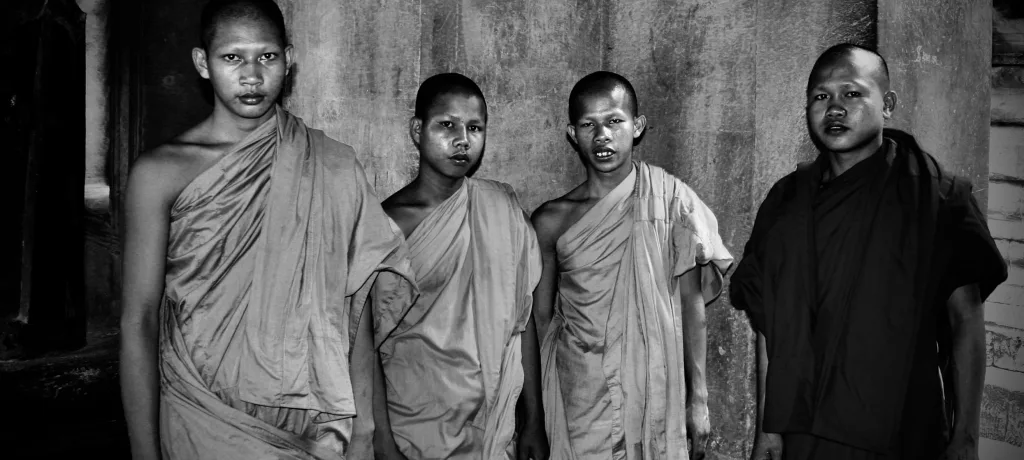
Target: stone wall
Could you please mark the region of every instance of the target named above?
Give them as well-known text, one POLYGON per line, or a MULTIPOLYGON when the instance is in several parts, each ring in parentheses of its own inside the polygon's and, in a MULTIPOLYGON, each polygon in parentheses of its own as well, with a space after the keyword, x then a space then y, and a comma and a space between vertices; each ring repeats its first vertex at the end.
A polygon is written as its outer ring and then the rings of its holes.
POLYGON ((982 414, 983 459, 1024 458, 1024 60, 1019 63, 1007 57, 1024 56, 1024 12, 1024 8, 1010 6, 1011 1, 995 0, 993 21, 994 65, 991 69, 991 116, 989 158, 989 191, 988 212, 990 229, 1009 266, 1009 279, 994 291, 985 305, 987 354, 987 367, 982 414))

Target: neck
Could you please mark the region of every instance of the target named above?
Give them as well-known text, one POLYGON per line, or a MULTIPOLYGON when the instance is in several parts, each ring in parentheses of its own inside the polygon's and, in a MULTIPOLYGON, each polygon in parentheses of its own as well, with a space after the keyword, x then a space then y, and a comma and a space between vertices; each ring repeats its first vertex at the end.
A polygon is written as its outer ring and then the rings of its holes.
POLYGON ((862 161, 870 157, 880 149, 883 143, 883 138, 881 132, 877 137, 873 138, 870 142, 860 147, 850 151, 840 152, 828 151, 827 153, 829 162, 831 179, 839 176, 862 161))
POLYGON ((633 162, 631 161, 614 170, 609 172, 604 172, 598 171, 592 168, 587 168, 587 180, 586 185, 587 195, 592 198, 601 198, 605 196, 626 179, 632 171, 634 167, 633 162))
POLYGON ((216 104, 213 112, 208 119, 211 132, 216 133, 218 138, 225 142, 232 143, 239 142, 269 119, 274 116, 276 112, 276 108, 272 106, 263 116, 253 119, 240 117, 234 114, 219 104, 216 104))
POLYGON ((423 199, 431 206, 442 203, 458 191, 465 179, 464 177, 456 179, 444 176, 433 171, 421 167, 419 172, 413 183, 414 188, 418 191, 418 195, 423 199))

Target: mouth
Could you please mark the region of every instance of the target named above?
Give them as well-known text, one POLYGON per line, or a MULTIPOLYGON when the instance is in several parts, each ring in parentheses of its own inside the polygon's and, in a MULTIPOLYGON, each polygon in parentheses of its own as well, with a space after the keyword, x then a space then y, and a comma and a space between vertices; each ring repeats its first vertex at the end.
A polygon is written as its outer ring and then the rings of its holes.
POLYGON ((464 153, 457 153, 449 157, 450 161, 451 161, 457 165, 462 166, 468 165, 470 162, 470 158, 468 154, 464 153))
POLYGON ((238 97, 241 102, 246 105, 257 105, 261 103, 265 99, 264 95, 256 93, 252 93, 248 94, 245 94, 238 97))
POLYGON ((607 159, 611 157, 615 154, 615 151, 609 148, 600 148, 594 150, 593 153, 597 159, 602 160, 607 159))
POLYGON ((830 122, 825 125, 824 132, 829 135, 838 135, 850 130, 850 129, 841 123, 837 122, 830 122))

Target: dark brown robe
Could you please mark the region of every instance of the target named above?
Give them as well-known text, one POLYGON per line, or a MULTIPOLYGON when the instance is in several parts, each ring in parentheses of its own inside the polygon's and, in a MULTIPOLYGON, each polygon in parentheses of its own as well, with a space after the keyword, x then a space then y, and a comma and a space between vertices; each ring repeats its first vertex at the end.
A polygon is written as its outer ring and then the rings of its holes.
POLYGON ((939 371, 950 351, 946 303, 953 290, 977 282, 983 299, 1007 276, 1006 265, 988 231, 985 215, 971 194, 971 183, 949 174, 906 133, 886 129, 882 149, 825 185, 821 180, 829 165, 825 156, 799 166, 797 170, 775 184, 759 210, 754 229, 730 286, 734 304, 750 313, 755 328, 765 334, 769 359, 763 430, 785 434, 787 458, 935 458, 946 443, 948 426, 939 371))

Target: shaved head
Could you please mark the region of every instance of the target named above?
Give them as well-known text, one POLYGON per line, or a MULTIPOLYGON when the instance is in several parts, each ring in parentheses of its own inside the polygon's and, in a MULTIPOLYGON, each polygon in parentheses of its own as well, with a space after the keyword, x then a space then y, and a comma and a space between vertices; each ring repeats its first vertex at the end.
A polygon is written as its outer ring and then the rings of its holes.
POLYGON ((570 123, 575 123, 580 115, 582 103, 585 99, 596 96, 607 96, 617 88, 623 89, 627 97, 627 109, 632 116, 637 117, 639 106, 635 91, 629 81, 622 76, 612 72, 604 71, 599 71, 587 75, 577 82, 570 92, 568 113, 570 123))
POLYGON ((808 80, 807 87, 808 92, 815 86, 823 74, 833 67, 840 65, 856 65, 870 69, 870 73, 883 93, 889 90, 890 86, 888 66, 884 58, 876 52, 867 48, 858 45, 847 43, 841 43, 833 46, 824 51, 815 62, 808 80))
POLYGON ((282 47, 286 46, 288 42, 282 12, 276 3, 272 0, 210 0, 204 7, 201 17, 201 42, 203 49, 208 50, 214 38, 218 24, 224 21, 231 20, 264 21, 274 28, 278 35, 282 47))
POLYGON ((485 108, 484 116, 486 122, 486 101, 482 92, 478 85, 469 78, 459 73, 443 73, 429 77, 420 85, 416 96, 414 116, 422 120, 426 119, 429 111, 443 95, 455 94, 470 97, 479 97, 485 108))

